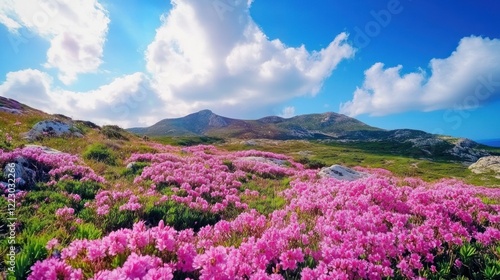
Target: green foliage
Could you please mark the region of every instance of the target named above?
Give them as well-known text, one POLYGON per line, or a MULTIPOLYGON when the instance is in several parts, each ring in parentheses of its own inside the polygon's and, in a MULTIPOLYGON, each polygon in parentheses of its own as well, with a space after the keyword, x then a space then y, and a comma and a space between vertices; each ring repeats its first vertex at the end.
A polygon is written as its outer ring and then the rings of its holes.
POLYGON ((88 207, 83 209, 78 213, 78 217, 84 221, 90 223, 97 223, 97 215, 95 209, 88 207))
POLYGON ((98 225, 99 225, 102 230, 106 233, 117 230, 123 228, 131 228, 133 224, 139 221, 139 215, 137 212, 125 211, 119 211, 118 206, 112 207, 107 215, 105 215, 98 225))
POLYGON ((23 206, 17 209, 18 219, 20 221, 23 234, 29 235, 34 234, 51 233, 59 229, 55 221, 56 221, 55 213, 57 209, 65 207, 71 207, 77 210, 81 208, 81 204, 76 202, 60 193, 49 190, 44 190, 42 191, 36 191, 28 192, 25 197, 22 205, 23 206))
MULTIPOLYGON (((426 264, 423 269, 417 273, 427 279, 483 279, 500 279, 500 262, 498 258, 497 252, 495 252, 495 246, 484 246, 478 243, 474 242, 472 243, 467 243, 461 246, 454 246, 450 248, 444 243, 444 250, 439 253, 435 253, 434 263, 437 272, 433 273, 430 269, 431 264, 426 264)), ((395 279, 404 279, 401 277, 395 277, 395 279)), ((395 274, 400 275, 399 271, 395 274)))
POLYGON ((165 222, 169 225, 173 227, 177 230, 181 230, 191 228, 196 232, 201 228, 207 225, 213 225, 221 220, 221 216, 217 214, 213 214, 208 212, 192 209, 182 204, 173 203, 169 208, 166 214, 165 218, 165 222))
POLYGON ((80 224, 76 226, 76 229, 74 233, 74 239, 85 239, 92 240, 100 238, 102 235, 102 231, 95 226, 95 225, 88 223, 83 223, 85 224, 80 224))
POLYGON ((47 251, 45 247, 48 240, 46 237, 39 237, 32 235, 28 237, 28 238, 25 244, 21 246, 20 253, 16 255, 15 268, 15 274, 16 279, 26 279, 30 271, 31 266, 37 261, 47 258, 47 251))
POLYGON ((278 194, 283 190, 289 188, 290 178, 277 179, 267 178, 257 178, 253 180, 248 180, 244 182, 240 189, 243 190, 247 189, 260 192, 258 197, 248 197, 244 195, 242 197, 242 201, 248 204, 249 208, 256 209, 260 213, 265 215, 269 214, 278 209, 282 209, 282 207, 286 204, 286 200, 278 194))
POLYGON ((324 162, 320 160, 308 158, 309 157, 303 157, 299 159, 296 161, 304 165, 305 168, 310 169, 319 169, 327 166, 328 165, 324 162))
POLYGON ((126 132, 121 128, 115 125, 106 125, 102 127, 100 133, 107 137, 109 139, 128 140, 129 138, 125 136, 126 132))
POLYGON ((64 180, 57 183, 55 187, 61 191, 65 191, 72 194, 77 194, 83 199, 94 199, 94 198, 101 186, 99 183, 89 181, 85 182, 73 181, 64 180))
POLYGON ((201 228, 207 225, 213 225, 221 220, 221 215, 199 210, 192 209, 182 204, 171 201, 167 201, 159 205, 154 205, 147 207, 144 214, 146 220, 149 224, 156 225, 161 219, 167 224, 173 227, 177 230, 181 230, 191 228, 195 231, 197 231, 201 228))
POLYGON ((460 256, 464 263, 468 263, 473 259, 477 252, 476 248, 474 247, 470 244, 466 244, 460 248, 459 253, 460 256))
POLYGON ((3 140, 0 140, 0 150, 7 151, 9 151, 13 148, 12 147, 11 143, 9 143, 3 140))
POLYGON ((499 279, 500 279, 500 265, 496 264, 492 265, 488 265, 484 270, 483 273, 484 279, 490 280, 499 279))
POLYGON ((105 163, 109 165, 115 165, 116 163, 116 157, 112 151, 104 145, 102 144, 91 144, 86 150, 83 154, 84 159, 94 160, 96 161, 105 163))
POLYGON ((145 167, 150 165, 149 163, 145 162, 135 162, 131 167, 131 168, 124 169, 120 174, 125 177, 134 177, 141 174, 143 170, 145 167))

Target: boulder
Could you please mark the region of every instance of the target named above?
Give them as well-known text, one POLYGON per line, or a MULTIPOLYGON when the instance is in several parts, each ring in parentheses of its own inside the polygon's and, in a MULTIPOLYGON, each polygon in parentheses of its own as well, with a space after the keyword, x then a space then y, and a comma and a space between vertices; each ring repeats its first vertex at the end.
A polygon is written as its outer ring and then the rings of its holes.
MULTIPOLYGON (((50 178, 47 172, 44 168, 35 162, 29 160, 20 156, 9 162, 15 164, 14 169, 16 181, 16 188, 20 190, 30 190, 34 187, 37 182, 46 181, 50 178)), ((26 145, 25 148, 37 148, 41 149, 44 153, 49 154, 58 154, 63 153, 59 151, 45 146, 35 145, 26 145)), ((10 168, 6 165, 3 170, 3 174, 9 174, 10 168)))
MULTIPOLYGON (((16 188, 24 190, 28 190, 32 188, 35 184, 36 177, 36 173, 31 167, 28 160, 23 157, 17 157, 12 161, 8 163, 14 163, 14 170, 16 181, 16 188)), ((4 175, 11 174, 11 168, 7 164, 4 168, 3 173, 4 175)))
POLYGON ((24 138, 31 141, 45 136, 49 136, 60 137, 66 135, 77 137, 83 137, 80 131, 71 125, 67 123, 57 120, 46 120, 36 123, 33 128, 28 132, 26 134, 24 138))
POLYGON ((329 167, 325 167, 320 170, 318 174, 322 177, 333 178, 340 180, 352 181, 367 177, 369 176, 369 174, 361 172, 359 172, 341 165, 333 165, 329 167))
POLYGON ((469 166, 469 169, 473 172, 477 174, 485 173, 493 171, 497 174, 496 178, 500 178, 500 156, 488 156, 480 158, 477 162, 476 162, 469 166))

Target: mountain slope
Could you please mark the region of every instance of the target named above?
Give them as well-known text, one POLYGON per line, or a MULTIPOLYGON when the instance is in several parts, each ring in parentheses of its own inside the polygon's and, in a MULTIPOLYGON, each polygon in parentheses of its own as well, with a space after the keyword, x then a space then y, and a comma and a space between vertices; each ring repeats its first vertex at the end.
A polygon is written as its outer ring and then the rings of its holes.
POLYGON ((155 136, 212 136, 216 137, 250 139, 254 138, 277 139, 322 139, 339 137, 354 131, 382 131, 381 129, 375 128, 367 125, 355 119, 340 114, 332 113, 302 115, 287 119, 275 116, 271 116, 255 120, 242 120, 223 117, 215 114, 207 109, 184 117, 173 119, 165 119, 149 127, 143 128, 135 128, 127 129, 131 132, 144 135, 155 136))

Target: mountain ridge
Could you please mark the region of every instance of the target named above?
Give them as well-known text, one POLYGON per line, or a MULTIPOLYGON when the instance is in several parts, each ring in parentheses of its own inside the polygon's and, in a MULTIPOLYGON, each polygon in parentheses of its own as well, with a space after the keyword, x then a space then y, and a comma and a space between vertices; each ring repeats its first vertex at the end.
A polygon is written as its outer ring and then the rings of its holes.
POLYGON ((155 137, 169 136, 174 137, 199 136, 227 139, 240 139, 244 140, 257 139, 280 140, 314 140, 328 142, 379 143, 379 148, 389 149, 395 153, 402 153, 421 158, 434 157, 461 161, 471 163, 484 156, 489 156, 488 152, 482 149, 480 144, 466 138, 457 138, 448 136, 431 134, 424 131, 411 129, 403 129, 387 130, 370 126, 356 119, 340 114, 332 112, 313 114, 300 115, 289 118, 285 118, 277 116, 269 116, 254 120, 245 120, 229 118, 218 115, 209 110, 203 110, 180 118, 170 119, 164 119, 149 127, 126 129, 132 133, 155 137))
POLYGON ((6 129, 5 140, 0 142, 0 147, 8 148, 8 143, 11 135, 17 135, 14 141, 20 143, 29 142, 34 140, 24 139, 31 131, 43 126, 49 135, 58 129, 50 121, 58 121, 69 126, 71 132, 85 141, 85 131, 94 131, 103 137, 113 139, 147 139, 137 137, 137 134, 153 136, 166 136, 171 139, 178 135, 182 137, 189 136, 199 137, 201 136, 224 141, 231 139, 251 143, 253 139, 286 140, 311 140, 326 143, 344 142, 356 147, 376 153, 380 152, 386 154, 408 156, 421 159, 444 160, 471 163, 484 156, 490 155, 489 151, 493 150, 468 139, 430 134, 424 131, 407 129, 386 130, 370 126, 355 119, 339 114, 331 112, 316 114, 301 115, 290 118, 284 118, 277 116, 269 116, 254 120, 241 120, 220 116, 209 110, 203 110, 184 117, 173 119, 165 119, 150 127, 129 129, 128 132, 116 126, 99 126, 87 121, 74 120, 68 117, 58 114, 49 114, 18 102, 12 99, 5 98, 0 96, 0 128, 6 129))
POLYGON ((180 118, 164 119, 149 127, 137 127, 126 129, 129 131, 138 134, 152 136, 217 136, 246 139, 259 138, 283 140, 292 139, 319 139, 334 138, 345 134, 352 131, 383 131, 383 129, 370 126, 355 119, 339 114, 332 112, 313 114, 300 115, 289 118, 285 118, 277 116, 269 116, 253 120, 246 120, 230 118, 218 115, 209 110, 203 110, 180 118))

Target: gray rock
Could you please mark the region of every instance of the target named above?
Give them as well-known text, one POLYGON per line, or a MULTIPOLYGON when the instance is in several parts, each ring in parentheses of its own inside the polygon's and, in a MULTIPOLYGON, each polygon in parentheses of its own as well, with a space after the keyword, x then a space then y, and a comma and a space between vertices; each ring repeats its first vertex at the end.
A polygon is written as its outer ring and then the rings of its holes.
POLYGON ((331 165, 333 166, 323 168, 320 170, 318 174, 322 177, 333 178, 340 180, 352 181, 367 177, 370 175, 369 174, 361 172, 359 172, 341 165, 331 165))
POLYGON ((126 169, 131 169, 135 166, 136 162, 131 162, 127 164, 126 169))
POLYGON ((461 138, 454 143, 454 147, 447 151, 452 155, 456 156, 464 160, 470 162, 475 162, 482 157, 489 156, 489 153, 485 151, 477 149, 477 143, 469 139, 461 138))
POLYGON ((500 179, 500 156, 486 156, 488 157, 483 157, 473 164, 469 166, 469 169, 473 172, 477 174, 487 173, 492 171, 496 173, 496 177, 500 179))
MULTIPOLYGON (((36 176, 36 172, 29 167, 31 167, 28 160, 22 157, 18 157, 8 163, 14 163, 14 172, 16 180, 16 188, 23 189, 27 190, 32 188, 35 184, 36 176)), ((3 169, 3 174, 11 174, 11 168, 7 165, 3 169)))
MULTIPOLYGON (((16 184, 16 188, 23 190, 30 190, 34 187, 37 182, 47 181, 50 177, 47 172, 46 168, 40 164, 29 160, 23 157, 18 157, 11 161, 7 163, 13 163, 15 164, 14 168, 15 176, 17 180, 16 184)), ((41 149, 44 153, 49 154, 58 154, 63 153, 59 151, 45 146, 35 145, 26 145, 25 148, 37 148, 41 149)), ((10 168, 6 165, 3 170, 4 174, 9 174, 10 168)))
POLYGON ((26 134, 24 138, 31 141, 45 136, 49 136, 60 137, 64 135, 68 135, 76 137, 83 137, 80 131, 71 125, 67 123, 57 120, 45 120, 35 124, 33 128, 28 132, 26 134))

